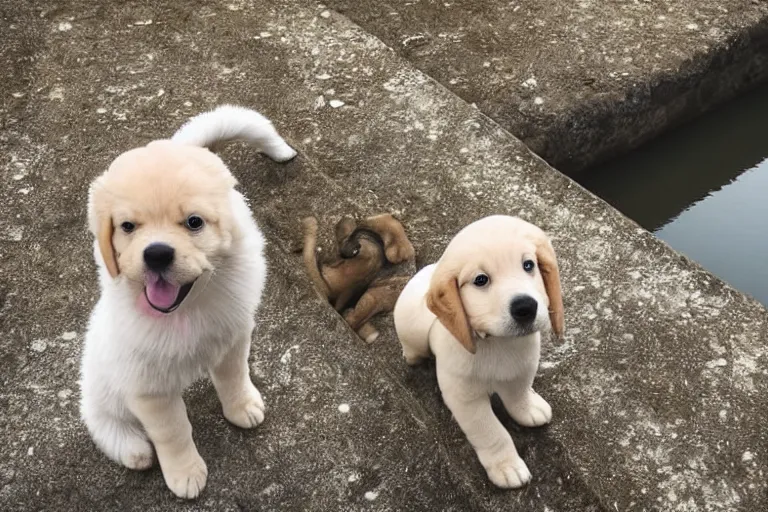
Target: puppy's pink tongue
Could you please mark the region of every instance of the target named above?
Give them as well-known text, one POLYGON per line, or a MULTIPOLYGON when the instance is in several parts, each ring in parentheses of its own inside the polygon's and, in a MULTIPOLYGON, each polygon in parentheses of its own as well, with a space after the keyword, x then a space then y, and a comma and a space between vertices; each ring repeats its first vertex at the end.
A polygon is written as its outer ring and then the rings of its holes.
POLYGON ((180 288, 181 287, 171 284, 161 278, 159 279, 150 279, 145 282, 147 300, 154 306, 161 309, 169 309, 177 299, 180 288))

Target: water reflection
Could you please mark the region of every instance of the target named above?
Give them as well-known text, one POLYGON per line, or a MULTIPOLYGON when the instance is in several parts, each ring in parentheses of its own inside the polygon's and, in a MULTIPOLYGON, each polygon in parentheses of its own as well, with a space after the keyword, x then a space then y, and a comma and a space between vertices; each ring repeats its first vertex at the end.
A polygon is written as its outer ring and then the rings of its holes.
POLYGON ((768 230, 765 223, 768 218, 768 159, 754 168, 742 174, 730 183, 691 206, 677 217, 654 233, 677 250, 689 256, 736 288, 753 296, 768 306, 768 230))
POLYGON ((768 88, 763 88, 745 96, 726 106, 667 134, 627 156, 574 177, 583 185, 668 243, 735 287, 768 305, 768 216, 768 140, 765 136, 765 125, 768 118, 768 88))

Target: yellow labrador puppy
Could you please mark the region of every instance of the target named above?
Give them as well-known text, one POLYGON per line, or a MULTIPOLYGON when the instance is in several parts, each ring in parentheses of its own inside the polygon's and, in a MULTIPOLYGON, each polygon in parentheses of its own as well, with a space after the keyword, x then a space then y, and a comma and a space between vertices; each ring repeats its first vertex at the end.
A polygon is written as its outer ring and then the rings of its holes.
POLYGON ((210 374, 227 419, 241 428, 253 428, 264 420, 264 402, 249 378, 248 358, 255 315, 267 275, 263 249, 264 239, 243 196, 235 189, 236 181, 221 159, 204 147, 242 138, 276 161, 292 160, 296 153, 278 134, 270 122, 258 113, 241 107, 225 106, 193 118, 169 140, 157 141, 120 155, 91 186, 88 205, 89 228, 95 237, 94 250, 102 293, 90 317, 81 367, 81 414, 96 445, 111 459, 132 469, 149 469, 156 453, 167 485, 176 496, 194 499, 205 486, 208 468, 196 449, 182 396, 183 390, 204 373, 210 374))
POLYGON ((511 417, 523 426, 538 426, 548 423, 553 415, 550 405, 531 388, 539 364, 541 333, 552 328, 559 337, 565 328, 558 267, 552 245, 541 229, 518 218, 506 216, 490 216, 468 225, 451 241, 439 261, 420 270, 404 289, 394 309, 395 326, 407 364, 414 365, 434 353, 438 381, 444 401, 474 448, 491 481, 501 488, 517 488, 527 483, 532 477, 525 463, 518 454, 510 434, 492 412, 490 397, 494 392, 499 395, 511 417))

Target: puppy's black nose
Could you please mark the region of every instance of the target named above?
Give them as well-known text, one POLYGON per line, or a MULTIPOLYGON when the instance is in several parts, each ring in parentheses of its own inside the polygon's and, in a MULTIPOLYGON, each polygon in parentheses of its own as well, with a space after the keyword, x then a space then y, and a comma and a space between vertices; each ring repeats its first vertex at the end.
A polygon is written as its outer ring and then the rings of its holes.
POLYGON ((522 295, 514 298, 510 305, 510 312, 513 319, 519 323, 530 323, 535 319, 537 312, 538 304, 535 299, 527 295, 522 295))
POLYGON ((148 269, 157 272, 161 272, 167 269, 173 262, 175 254, 174 248, 164 243, 153 243, 146 247, 143 253, 144 261, 148 269))

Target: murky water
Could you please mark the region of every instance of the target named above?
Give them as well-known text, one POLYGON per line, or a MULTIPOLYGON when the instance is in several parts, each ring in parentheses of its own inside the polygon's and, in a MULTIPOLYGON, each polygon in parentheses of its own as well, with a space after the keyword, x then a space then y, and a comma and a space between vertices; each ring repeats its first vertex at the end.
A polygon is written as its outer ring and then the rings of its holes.
POLYGON ((736 288, 768 305, 768 86, 748 94, 723 107, 669 133, 624 157, 588 171, 576 178, 581 184, 610 203, 629 217, 736 288))

